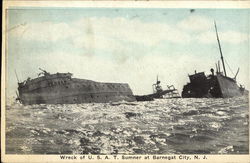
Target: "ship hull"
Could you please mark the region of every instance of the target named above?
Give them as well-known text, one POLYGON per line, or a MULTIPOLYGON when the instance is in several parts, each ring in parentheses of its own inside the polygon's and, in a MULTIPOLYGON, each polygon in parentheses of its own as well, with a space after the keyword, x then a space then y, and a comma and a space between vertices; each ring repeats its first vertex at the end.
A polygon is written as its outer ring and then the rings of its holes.
POLYGON ((219 74, 218 73, 217 78, 220 88, 221 93, 221 97, 226 98, 228 98, 238 96, 242 96, 244 94, 244 90, 239 87, 236 82, 232 79, 219 74))
POLYGON ((72 78, 66 78, 57 77, 53 78, 45 78, 44 80, 40 80, 36 82, 33 81, 29 83, 22 87, 19 87, 19 101, 25 105, 38 104, 67 104, 88 103, 102 103, 122 101, 122 100, 127 101, 134 101, 136 100, 128 84, 124 83, 105 83, 82 79, 72 78))
POLYGON ((71 104, 90 103, 106 103, 111 102, 126 101, 131 102, 135 101, 133 97, 132 98, 128 96, 124 95, 118 95, 115 93, 111 94, 113 93, 96 93, 94 94, 78 94, 66 96, 55 97, 49 98, 41 96, 40 96, 37 98, 36 96, 34 100, 30 100, 35 96, 31 95, 26 95, 27 98, 22 100, 22 104, 26 105, 41 104, 71 104))
POLYGON ((224 76, 220 74, 215 75, 217 76, 211 76, 208 78, 198 82, 196 81, 192 81, 186 85, 184 87, 182 93, 182 97, 185 98, 228 98, 232 97, 241 96, 245 94, 243 93, 247 91, 243 88, 239 87, 234 79, 227 77, 224 76))
POLYGON ((245 90, 242 86, 239 87, 236 82, 236 77, 239 71, 239 68, 234 78, 227 77, 226 69, 225 66, 222 52, 219 37, 217 30, 216 23, 214 22, 216 34, 216 37, 218 42, 223 69, 223 72, 220 71, 220 63, 219 61, 216 65, 216 75, 214 75, 214 70, 212 67, 210 70, 212 74, 208 76, 205 76, 204 72, 194 73, 196 74, 190 75, 189 74, 190 81, 191 82, 184 86, 182 94, 182 97, 193 97, 197 98, 208 97, 229 98, 232 97, 241 96, 245 94, 249 91, 245 90))
MULTIPOLYGON (((137 101, 151 101, 155 99, 159 99, 163 98, 163 96, 167 94, 175 91, 177 89, 171 89, 167 90, 164 90, 160 92, 155 93, 146 95, 136 96, 135 97, 137 101)), ((171 97, 174 98, 178 98, 181 96, 177 96, 175 97, 171 97)))

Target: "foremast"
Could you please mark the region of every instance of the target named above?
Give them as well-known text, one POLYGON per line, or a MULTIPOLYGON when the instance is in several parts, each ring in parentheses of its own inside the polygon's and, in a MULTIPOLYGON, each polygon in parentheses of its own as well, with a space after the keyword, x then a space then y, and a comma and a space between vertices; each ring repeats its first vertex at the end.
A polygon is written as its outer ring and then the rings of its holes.
POLYGON ((225 66, 224 60, 222 52, 219 38, 217 30, 216 22, 214 21, 215 28, 216 32, 216 35, 217 39, 220 52, 222 63, 225 76, 227 77, 225 66))

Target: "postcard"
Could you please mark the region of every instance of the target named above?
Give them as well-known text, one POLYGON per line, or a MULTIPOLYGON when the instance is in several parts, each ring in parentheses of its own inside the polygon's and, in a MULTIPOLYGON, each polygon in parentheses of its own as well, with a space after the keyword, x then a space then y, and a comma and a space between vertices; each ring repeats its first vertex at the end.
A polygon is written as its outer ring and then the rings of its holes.
POLYGON ((155 2, 147 1, 94 1, 4 1, 3 12, 1 107, 1 148, 2 162, 136 162, 166 162, 249 162, 249 91, 250 87, 249 76, 249 46, 250 6, 248 2, 222 2, 196 1, 192 2, 162 1, 155 2))

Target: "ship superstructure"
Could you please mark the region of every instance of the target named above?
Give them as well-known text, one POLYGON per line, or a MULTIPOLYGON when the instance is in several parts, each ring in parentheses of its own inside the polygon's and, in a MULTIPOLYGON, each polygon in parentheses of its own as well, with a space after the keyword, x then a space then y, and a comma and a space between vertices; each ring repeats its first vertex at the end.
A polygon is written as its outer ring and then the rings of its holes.
POLYGON ((163 99, 172 98, 180 98, 178 91, 173 85, 167 85, 167 89, 165 90, 163 90, 161 84, 160 86, 161 81, 158 80, 158 76, 157 75, 156 83, 152 85, 153 91, 153 93, 152 94, 144 95, 136 95, 135 97, 137 101, 151 101, 155 99, 161 99, 165 98, 163 99))

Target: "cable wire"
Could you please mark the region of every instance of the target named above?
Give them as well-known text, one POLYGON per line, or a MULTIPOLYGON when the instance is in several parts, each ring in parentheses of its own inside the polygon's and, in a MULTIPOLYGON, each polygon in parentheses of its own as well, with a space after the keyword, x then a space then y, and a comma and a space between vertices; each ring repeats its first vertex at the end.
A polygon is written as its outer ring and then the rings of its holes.
POLYGON ((226 60, 225 61, 231 72, 233 76, 235 75, 229 65, 226 60))

